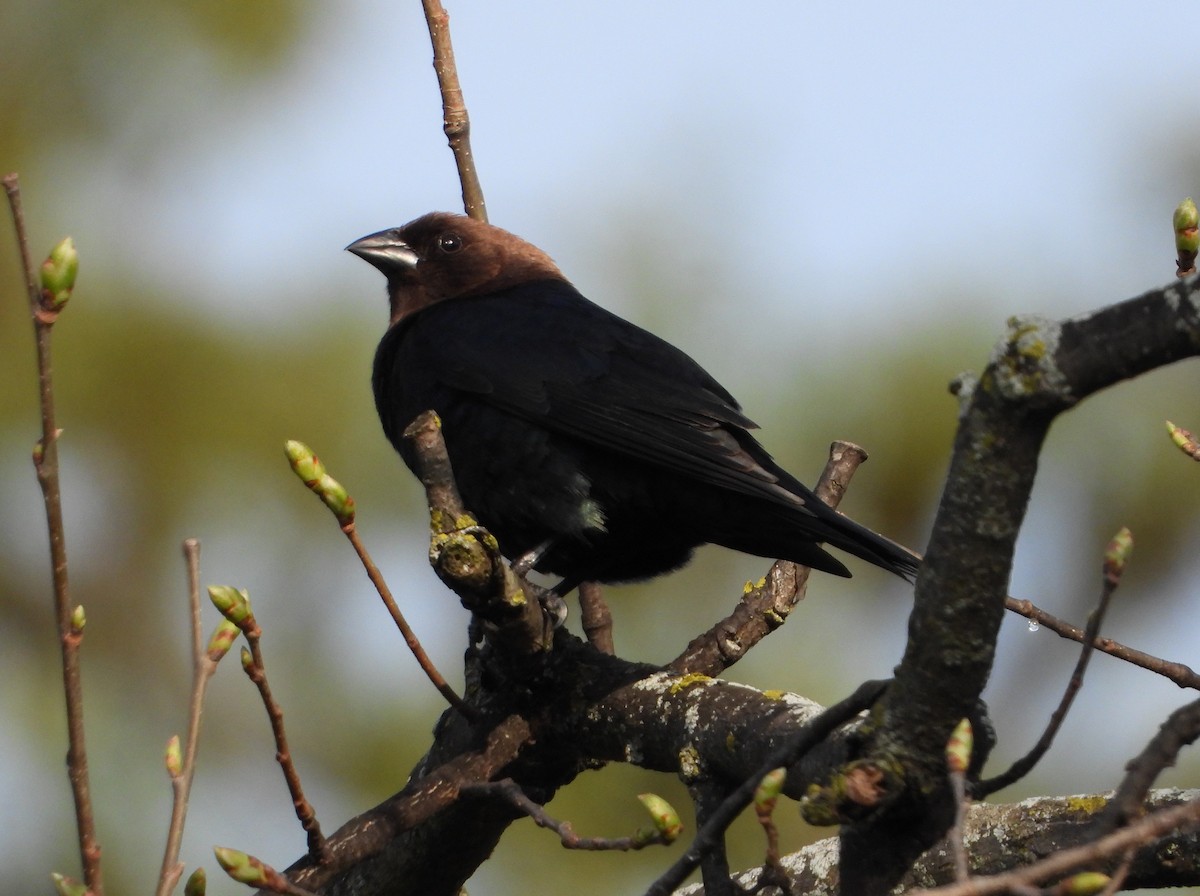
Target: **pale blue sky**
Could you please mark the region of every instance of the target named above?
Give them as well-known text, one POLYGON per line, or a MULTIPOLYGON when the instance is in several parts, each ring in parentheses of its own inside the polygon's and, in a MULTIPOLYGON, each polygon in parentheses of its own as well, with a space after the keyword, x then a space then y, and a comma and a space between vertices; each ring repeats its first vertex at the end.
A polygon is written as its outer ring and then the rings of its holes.
MULTIPOLYGON (((1004 314, 1019 309, 1058 313, 1093 303, 1074 296, 1098 283, 1115 299, 1163 278, 1163 221, 1187 184, 1159 183, 1164 143, 1190 126, 1192 62, 1180 41, 1177 3, 854 4, 759 3, 740 12, 723 3, 459 3, 449 6, 477 154, 493 221, 544 245, 597 299, 619 304, 606 274, 626 232, 638 232, 652 214, 663 254, 693 265, 735 265, 793 299, 802 319, 820 321, 822 310, 853 300, 879 313, 921 311, 908 290, 938 275, 986 279, 1004 314), (689 257, 689 241, 716 235, 725 258, 689 257), (1064 289, 1018 302, 1021 292, 1046 289, 1047 276, 1064 289)), ((351 238, 435 208, 458 208, 458 184, 438 124, 438 102, 419 5, 354 3, 325 14, 303 50, 269 81, 236 94, 196 92, 213 78, 203 60, 180 59, 151 121, 130 130, 124 151, 89 163, 105 175, 83 186, 95 214, 82 227, 166 277, 184 273, 208 302, 239 314, 272 315, 275 294, 312 309, 377 286, 370 271, 339 252, 351 238), (343 285, 339 296, 312 290, 313 282, 343 285)))

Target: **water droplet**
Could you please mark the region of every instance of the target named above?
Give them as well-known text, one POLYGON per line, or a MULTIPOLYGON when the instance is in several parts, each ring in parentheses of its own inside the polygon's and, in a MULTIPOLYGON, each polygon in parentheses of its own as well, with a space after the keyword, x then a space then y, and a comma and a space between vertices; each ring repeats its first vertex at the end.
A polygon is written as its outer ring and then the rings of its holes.
POLYGON ((1028 624, 1028 630, 1031 632, 1035 632, 1039 630, 1040 626, 1039 622, 1035 619, 1029 619, 1028 624))

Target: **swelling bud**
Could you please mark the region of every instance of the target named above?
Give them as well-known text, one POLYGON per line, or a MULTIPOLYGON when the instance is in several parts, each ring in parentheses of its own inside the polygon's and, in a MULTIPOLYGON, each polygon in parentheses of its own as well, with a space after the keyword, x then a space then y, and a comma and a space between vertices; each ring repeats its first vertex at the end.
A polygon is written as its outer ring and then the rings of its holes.
POLYGON ((40 269, 40 285, 41 289, 40 304, 42 311, 55 314, 63 308, 71 296, 78 271, 78 254, 70 237, 66 237, 54 247, 40 269))

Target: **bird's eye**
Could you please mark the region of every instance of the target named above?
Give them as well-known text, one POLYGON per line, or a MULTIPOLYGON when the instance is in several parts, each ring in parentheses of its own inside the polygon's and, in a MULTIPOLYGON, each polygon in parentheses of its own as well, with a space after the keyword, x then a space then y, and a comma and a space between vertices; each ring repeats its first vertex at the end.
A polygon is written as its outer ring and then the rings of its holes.
POLYGON ((438 237, 437 244, 438 249, 444 253, 451 254, 460 250, 463 246, 463 242, 460 236, 455 233, 447 233, 438 237))

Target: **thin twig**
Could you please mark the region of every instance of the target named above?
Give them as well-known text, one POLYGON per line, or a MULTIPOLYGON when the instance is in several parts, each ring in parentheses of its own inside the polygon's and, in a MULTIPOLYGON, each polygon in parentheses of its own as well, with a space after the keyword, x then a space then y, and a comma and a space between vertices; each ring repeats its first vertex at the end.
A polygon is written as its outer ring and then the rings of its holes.
POLYGON ((39 291, 35 278, 21 202, 19 180, 15 172, 2 178, 10 207, 28 295, 36 342, 42 424, 42 435, 34 454, 36 473, 43 495, 50 545, 55 611, 61 650, 69 745, 67 757, 68 773, 73 795, 84 882, 93 896, 103 896, 101 848, 96 838, 89 779, 83 712, 83 700, 79 654, 83 631, 72 624, 73 609, 70 602, 65 531, 62 513, 57 444, 59 433, 55 421, 51 353, 51 330, 54 318, 40 314, 39 291))
MULTIPOLYGON (((787 561, 776 561, 762 582, 747 589, 731 614, 691 641, 682 653, 667 667, 674 672, 691 672, 715 676, 740 660, 757 643, 785 622, 792 609, 803 598, 811 569, 787 561)), ((867 451, 850 442, 836 441, 830 447, 829 458, 814 491, 820 500, 836 510, 857 468, 867 459, 867 451)))
POLYGON ((1090 615, 1082 639, 1082 647, 1074 669, 1058 705, 1052 714, 1046 728, 1036 744, 1026 755, 1015 762, 1004 772, 992 778, 981 781, 972 789, 972 796, 981 799, 1008 786, 1024 777, 1046 753, 1052 744, 1080 688, 1091 657, 1100 627, 1118 583, 1117 579, 1105 577, 1100 598, 1096 607, 1090 615))
POLYGON ((1117 868, 1111 876, 1109 883, 1099 896, 1113 896, 1122 889, 1125 881, 1132 868, 1133 861, 1136 855, 1136 849, 1130 848, 1126 852, 1117 868))
POLYGON ((459 788, 462 796, 483 796, 503 799, 539 826, 555 832, 559 837, 561 845, 567 849, 590 851, 616 850, 621 851, 639 850, 652 845, 664 844, 669 842, 664 836, 647 828, 631 836, 615 838, 582 837, 575 832, 571 822, 558 820, 549 815, 544 807, 529 797, 513 779, 505 779, 498 781, 467 784, 459 788))
POLYGON ((402 613, 381 573, 358 536, 355 523, 343 526, 343 530, 352 545, 371 581, 414 657, 422 670, 448 703, 469 719, 477 719, 478 713, 457 694, 442 675, 424 649, 417 636, 402 613))
MULTIPOLYGON (((1094 638, 1093 645, 1096 650, 1161 675, 1181 687, 1200 690, 1200 675, 1185 664, 1160 658, 1135 649, 1109 638, 1094 638)), ((1008 597, 1005 603, 1006 609, 1025 617, 1052 631, 1065 639, 1081 642, 1086 638, 1083 630, 1046 612, 1029 601, 1008 597)))
POLYGON ((963 881, 969 877, 969 862, 964 837, 964 824, 968 802, 966 792, 965 774, 961 771, 954 771, 949 776, 955 808, 955 819, 946 837, 950 845, 954 864, 956 880, 963 881))
POLYGON ((266 673, 261 644, 261 629, 252 615, 242 629, 249 646, 249 661, 243 656, 243 669, 258 689, 269 719, 276 745, 276 758, 284 775, 297 817, 308 836, 308 851, 311 858, 319 864, 328 861, 330 857, 326 840, 322 833, 313 808, 304 795, 299 775, 292 759, 285 729, 282 709, 273 697, 266 673))
POLYGON ((183 871, 183 864, 178 861, 191 787, 195 771, 204 696, 218 663, 207 654, 203 640, 199 572, 200 544, 197 539, 189 538, 182 542, 187 571, 190 628, 192 637, 192 651, 193 671, 186 741, 182 766, 179 772, 171 774, 173 797, 172 813, 163 860, 155 896, 167 896, 175 887, 183 871))
POLYGON ((435 71, 437 75, 443 106, 443 129, 454 156, 460 180, 465 212, 473 218, 487 222, 486 207, 470 144, 470 122, 457 72, 449 27, 449 16, 439 0, 422 0, 433 49, 435 71))
POLYGON ((355 503, 343 485, 329 474, 325 466, 309 446, 295 440, 289 440, 285 446, 285 453, 293 470, 309 490, 318 496, 339 522, 341 530, 350 542, 372 582, 422 670, 451 705, 470 715, 461 700, 447 684, 426 653, 396 603, 380 571, 373 561, 357 533, 355 503))
POLYGON ((1200 737, 1200 701, 1194 701, 1172 712, 1140 754, 1125 764, 1126 774, 1108 803, 1098 824, 1100 831, 1105 832, 1126 824, 1143 814, 1145 797, 1162 770, 1175 764, 1181 751, 1200 737))
MULTIPOLYGON (((768 887, 777 887, 784 896, 793 896, 793 886, 780 856, 778 830, 773 819, 773 814, 778 802, 778 796, 784 780, 784 769, 775 769, 768 778, 778 777, 768 783, 772 791, 768 796, 760 791, 755 798, 756 818, 763 830, 766 841, 766 852, 764 857, 762 875, 753 891, 758 892, 768 887)), ((767 786, 768 782, 765 778, 762 786, 767 786)))

